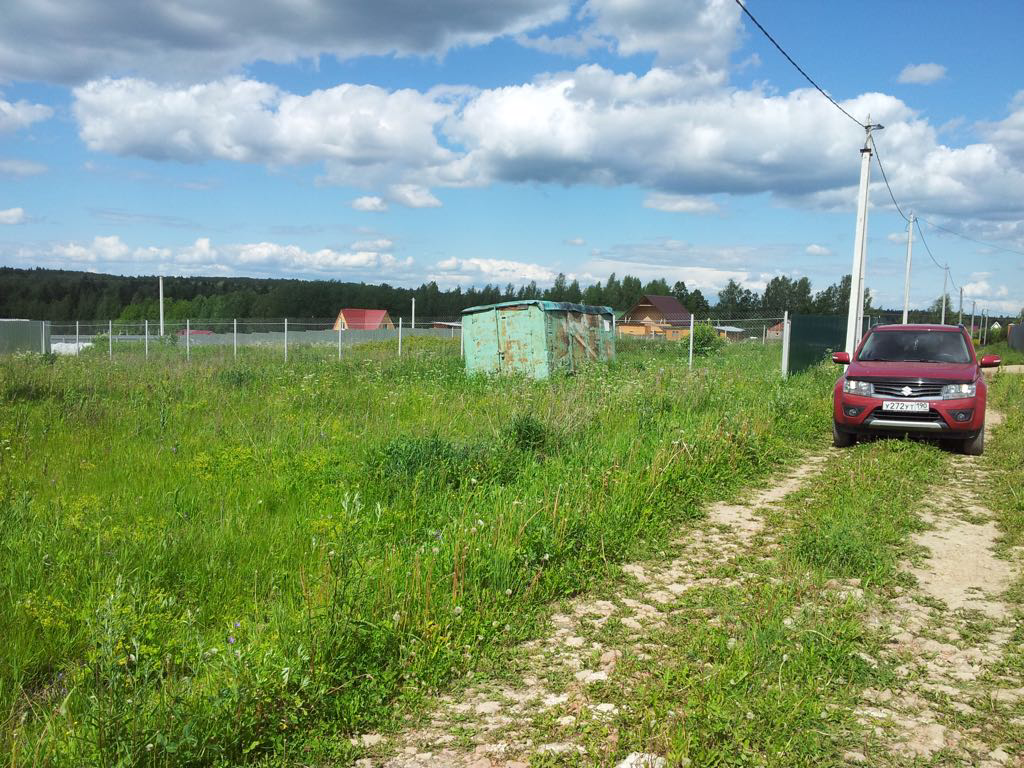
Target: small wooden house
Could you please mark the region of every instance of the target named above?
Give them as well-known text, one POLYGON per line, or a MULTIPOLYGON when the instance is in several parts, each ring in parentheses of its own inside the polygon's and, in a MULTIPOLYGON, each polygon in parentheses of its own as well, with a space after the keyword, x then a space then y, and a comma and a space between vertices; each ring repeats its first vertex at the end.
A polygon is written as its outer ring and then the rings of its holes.
POLYGON ((644 336, 662 336, 667 340, 678 341, 689 337, 690 313, 674 296, 644 295, 636 304, 624 313, 617 326, 618 332, 623 335, 644 336))

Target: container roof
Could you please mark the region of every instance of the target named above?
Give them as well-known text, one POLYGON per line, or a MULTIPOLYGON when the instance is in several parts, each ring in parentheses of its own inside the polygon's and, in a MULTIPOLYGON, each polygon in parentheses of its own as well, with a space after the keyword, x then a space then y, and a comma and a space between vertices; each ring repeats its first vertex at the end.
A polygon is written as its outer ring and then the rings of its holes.
POLYGON ((540 307, 544 311, 570 311, 588 314, 603 314, 612 315, 614 310, 610 307, 579 304, 567 302, 559 302, 537 299, 522 299, 487 305, 474 306, 463 310, 461 314, 471 314, 506 307, 533 305, 540 307))

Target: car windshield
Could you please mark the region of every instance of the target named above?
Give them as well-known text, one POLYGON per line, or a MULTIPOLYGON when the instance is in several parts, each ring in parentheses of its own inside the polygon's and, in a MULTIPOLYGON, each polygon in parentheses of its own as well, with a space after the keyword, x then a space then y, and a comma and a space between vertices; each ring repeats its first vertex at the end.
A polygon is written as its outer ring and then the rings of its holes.
POLYGON ((858 361, 971 363, 971 356, 962 333, 949 331, 893 330, 895 331, 874 331, 868 337, 858 355, 858 361))

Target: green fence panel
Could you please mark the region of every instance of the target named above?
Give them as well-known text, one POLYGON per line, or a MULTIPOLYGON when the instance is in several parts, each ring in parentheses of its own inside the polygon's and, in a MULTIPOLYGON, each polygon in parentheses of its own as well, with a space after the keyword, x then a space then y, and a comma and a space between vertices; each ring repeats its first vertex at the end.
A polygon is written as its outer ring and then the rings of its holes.
POLYGON ((1020 324, 1010 324, 1008 330, 1008 343, 1011 348, 1017 351, 1024 353, 1024 325, 1020 324))
MULTIPOLYGON (((845 350, 847 316, 795 315, 791 319, 789 366, 789 374, 799 373, 828 358, 832 352, 845 350)), ((865 316, 863 332, 873 325, 872 318, 865 316)))
POLYGON ((19 320, 15 319, 9 320, 0 320, 0 354, 9 354, 19 352, 37 352, 47 354, 51 351, 50 333, 49 322, 43 321, 19 320))

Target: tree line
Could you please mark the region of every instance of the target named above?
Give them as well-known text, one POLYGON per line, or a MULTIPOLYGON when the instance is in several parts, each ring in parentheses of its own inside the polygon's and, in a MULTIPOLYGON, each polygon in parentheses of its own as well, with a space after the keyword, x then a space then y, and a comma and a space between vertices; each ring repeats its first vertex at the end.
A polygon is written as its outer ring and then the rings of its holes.
MULTIPOLYGON (((808 278, 774 277, 760 294, 732 280, 711 301, 698 289, 689 289, 682 280, 670 285, 663 278, 644 282, 636 276, 615 276, 584 287, 560 273, 550 287, 540 288, 535 281, 518 287, 511 284, 442 290, 433 280, 415 288, 341 281, 230 277, 164 277, 166 321, 175 323, 186 319, 275 318, 332 318, 344 307, 385 309, 395 318, 408 315, 414 297, 418 318, 455 318, 466 307, 522 299, 542 299, 609 306, 621 311, 630 308, 644 294, 675 296, 692 314, 723 319, 757 316, 776 317, 787 311, 804 314, 843 314, 847 311, 850 275, 815 293, 808 278)), ((0 317, 62 321, 66 320, 132 322, 159 318, 157 276, 121 276, 59 270, 0 267, 0 317)), ((870 311, 871 300, 869 292, 865 298, 870 311)))

